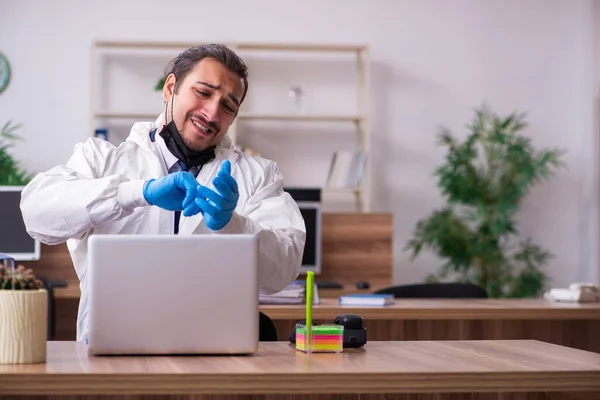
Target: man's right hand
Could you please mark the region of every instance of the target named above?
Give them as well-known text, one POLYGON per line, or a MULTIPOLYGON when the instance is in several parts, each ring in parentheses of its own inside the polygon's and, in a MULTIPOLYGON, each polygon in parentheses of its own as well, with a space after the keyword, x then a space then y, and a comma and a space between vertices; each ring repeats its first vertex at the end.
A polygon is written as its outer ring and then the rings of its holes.
POLYGON ((198 184, 195 178, 190 172, 179 171, 158 179, 151 179, 144 184, 143 194, 148 203, 170 211, 179 211, 184 209, 188 204, 192 203, 196 195, 196 189, 198 184))

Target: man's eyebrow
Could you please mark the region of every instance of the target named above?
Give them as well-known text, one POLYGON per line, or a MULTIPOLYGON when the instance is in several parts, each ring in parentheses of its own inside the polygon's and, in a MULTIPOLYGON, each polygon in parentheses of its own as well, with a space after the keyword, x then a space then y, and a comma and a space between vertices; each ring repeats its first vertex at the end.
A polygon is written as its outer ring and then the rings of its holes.
POLYGON ((231 93, 229 93, 228 96, 239 108, 240 105, 240 101, 231 93))
POLYGON ((213 89, 219 89, 222 87, 219 85, 215 85, 205 82, 201 81, 197 81, 196 83, 201 84, 213 89))
MULTIPOLYGON (((216 90, 220 89, 221 87, 220 85, 216 85, 201 81, 197 81, 196 83, 203 85, 216 90)), ((239 107, 240 106, 240 102, 232 93, 228 93, 228 97, 239 107)))

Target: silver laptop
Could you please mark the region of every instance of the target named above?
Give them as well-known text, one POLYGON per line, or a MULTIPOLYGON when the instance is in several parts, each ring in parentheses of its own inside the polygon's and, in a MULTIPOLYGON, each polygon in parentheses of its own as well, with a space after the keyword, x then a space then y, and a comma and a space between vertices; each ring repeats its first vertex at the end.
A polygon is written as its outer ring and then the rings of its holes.
POLYGON ((257 351, 259 318, 258 301, 258 242, 255 235, 92 235, 89 241, 89 268, 88 272, 89 308, 89 353, 96 354, 249 354, 257 351))

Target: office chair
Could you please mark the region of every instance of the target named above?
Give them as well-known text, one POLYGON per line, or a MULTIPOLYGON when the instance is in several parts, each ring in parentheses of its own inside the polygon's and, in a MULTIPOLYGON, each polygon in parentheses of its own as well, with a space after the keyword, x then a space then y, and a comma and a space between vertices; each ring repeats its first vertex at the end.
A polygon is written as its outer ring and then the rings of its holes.
POLYGON ((396 298, 488 298, 487 291, 479 286, 469 283, 453 282, 455 283, 432 283, 414 284, 394 286, 381 289, 375 292, 375 294, 392 294, 396 298))
POLYGON ((259 311, 259 341, 277 341, 278 339, 276 327, 270 317, 263 313, 259 311))

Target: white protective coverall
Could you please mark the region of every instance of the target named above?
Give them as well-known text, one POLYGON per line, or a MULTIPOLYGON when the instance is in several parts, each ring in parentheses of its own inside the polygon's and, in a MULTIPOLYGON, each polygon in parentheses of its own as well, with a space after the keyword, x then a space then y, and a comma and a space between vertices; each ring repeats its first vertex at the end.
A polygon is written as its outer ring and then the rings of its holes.
MULTIPOLYGON (((146 180, 167 175, 168 170, 157 143, 151 141, 149 133, 161 125, 162 115, 154 122, 139 122, 134 124, 127 140, 117 147, 104 140, 93 138, 78 144, 68 162, 35 176, 22 192, 21 208, 26 228, 31 236, 48 245, 60 244, 66 241, 80 282, 81 295, 77 323, 77 341, 85 341, 88 334, 88 296, 86 276, 87 267, 88 239, 91 234, 173 234, 174 224, 174 212, 149 205, 143 195, 143 185, 146 180)), ((270 294, 281 291, 299 275, 306 233, 302 216, 296 203, 287 192, 283 192, 283 179, 275 162, 263 158, 250 156, 233 148, 228 137, 224 136, 217 148, 215 159, 203 166, 197 177, 198 183, 214 189, 211 181, 217 175, 222 161, 228 159, 231 164, 231 175, 238 182, 239 200, 232 218, 224 228, 215 233, 207 228, 200 213, 190 217, 181 216, 179 234, 214 234, 243 233, 256 234, 259 240, 259 267, 258 276, 261 293, 270 294)))

